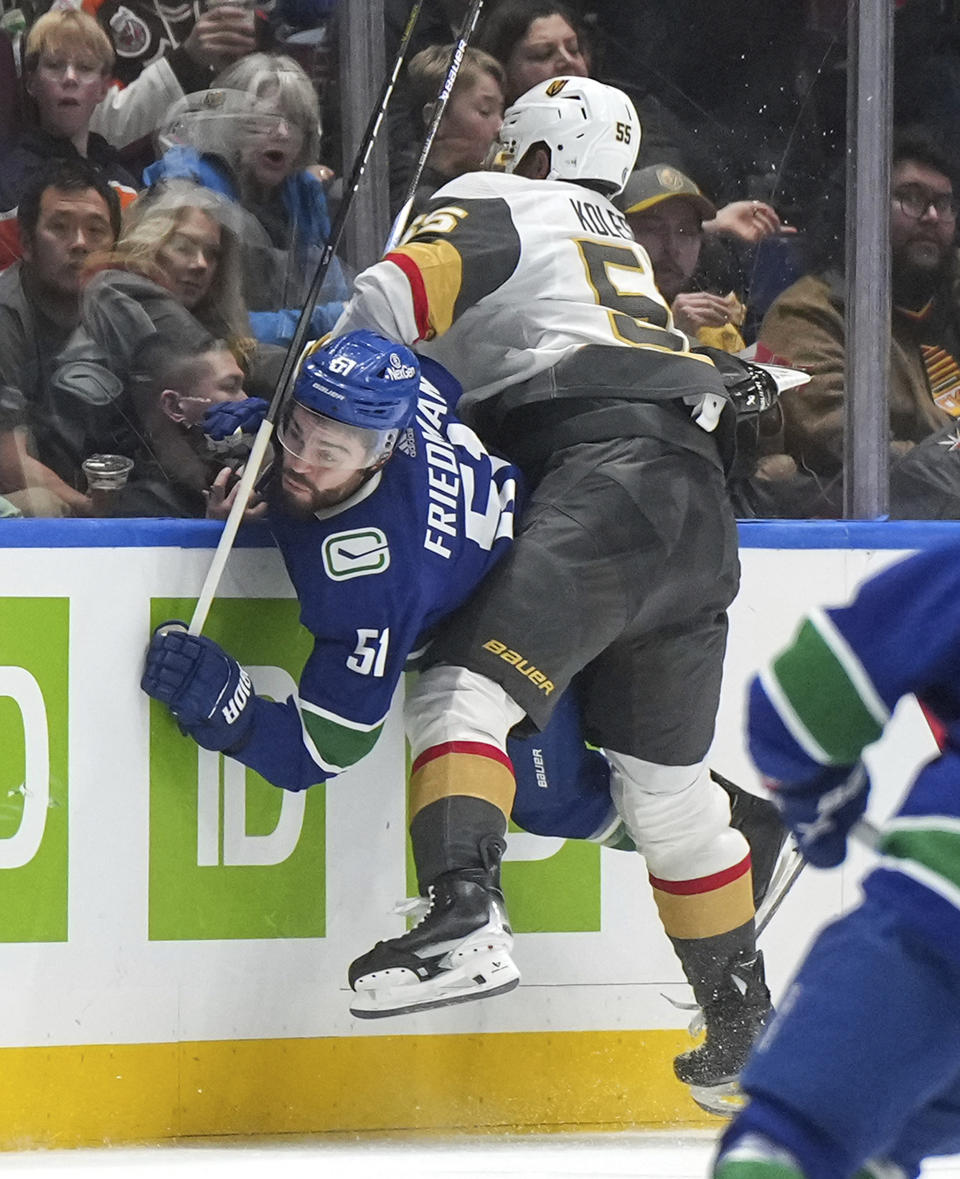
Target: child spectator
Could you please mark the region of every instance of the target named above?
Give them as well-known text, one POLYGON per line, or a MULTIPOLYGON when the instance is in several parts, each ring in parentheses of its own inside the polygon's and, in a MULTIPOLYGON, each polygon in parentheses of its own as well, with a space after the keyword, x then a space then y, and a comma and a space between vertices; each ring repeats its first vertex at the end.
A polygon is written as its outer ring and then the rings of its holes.
MULTIPOLYGON (((132 200, 139 185, 122 163, 118 152, 89 128, 93 112, 108 90, 114 55, 109 39, 91 16, 73 9, 50 11, 39 18, 26 37, 23 85, 28 99, 26 124, 4 145, 4 164, 0 177, 0 212, 15 211, 22 195, 38 172, 51 160, 85 158, 120 190, 122 204, 132 200)), ((7 234, 4 255, 10 262, 18 253, 19 245, 7 234)))
MULTIPOLYGON (((480 170, 499 131, 503 116, 506 75, 499 61, 483 51, 468 46, 464 51, 458 73, 421 176, 413 208, 416 212, 421 201, 448 181, 465 172, 480 170)), ((408 81, 414 122, 410 129, 409 144, 391 170, 391 203, 397 210, 404 200, 412 172, 420 154, 424 130, 433 116, 434 105, 447 72, 453 45, 436 45, 422 50, 411 61, 408 70, 408 81)))

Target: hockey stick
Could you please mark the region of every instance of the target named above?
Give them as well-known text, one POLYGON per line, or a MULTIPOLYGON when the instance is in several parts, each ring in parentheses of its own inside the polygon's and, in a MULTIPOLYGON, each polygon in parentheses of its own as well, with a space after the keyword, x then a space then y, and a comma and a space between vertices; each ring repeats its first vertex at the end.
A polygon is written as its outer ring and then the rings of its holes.
POLYGON ((277 385, 266 414, 260 426, 236 489, 233 502, 201 589, 188 629, 194 636, 202 631, 266 453, 282 403, 292 383, 299 358, 310 332, 310 320, 329 266, 342 237, 347 215, 359 186, 405 59, 424 1, 413 1, 391 71, 385 80, 365 130, 328 239, 318 263, 292 338, 287 348, 277 385))
POLYGON ((426 162, 448 102, 466 49, 475 27, 483 4, 483 0, 472 0, 458 39, 455 45, 444 81, 435 104, 418 160, 409 184, 405 199, 392 225, 383 253, 387 254, 397 245, 404 232, 426 162))
POLYGON ((785 851, 782 861, 775 873, 767 892, 755 915, 755 936, 759 937, 781 906, 807 863, 795 845, 791 844, 785 851))
MULTIPOLYGON (((795 846, 791 846, 789 853, 756 914, 756 936, 760 935, 777 912, 805 866, 807 862, 795 846)), ((879 828, 868 819, 862 817, 852 827, 851 834, 860 844, 869 849, 878 851, 881 835, 879 828)))

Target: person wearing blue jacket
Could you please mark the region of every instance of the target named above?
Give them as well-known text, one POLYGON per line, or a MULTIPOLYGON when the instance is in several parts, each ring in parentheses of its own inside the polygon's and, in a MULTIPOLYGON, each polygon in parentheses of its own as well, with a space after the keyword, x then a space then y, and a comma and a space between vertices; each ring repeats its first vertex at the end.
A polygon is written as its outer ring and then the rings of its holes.
MULTIPOLYGON (((160 141, 169 145, 161 158, 144 171, 144 182, 150 186, 170 177, 189 179, 239 204, 248 214, 243 235, 244 291, 254 334, 261 342, 285 344, 292 339, 299 313, 331 228, 324 185, 309 167, 318 160, 319 113, 315 91, 306 73, 291 58, 258 52, 242 59, 219 75, 217 88, 187 97, 170 111, 160 141)), ((318 337, 329 333, 349 292, 339 260, 333 258, 311 322, 312 333, 318 337)))

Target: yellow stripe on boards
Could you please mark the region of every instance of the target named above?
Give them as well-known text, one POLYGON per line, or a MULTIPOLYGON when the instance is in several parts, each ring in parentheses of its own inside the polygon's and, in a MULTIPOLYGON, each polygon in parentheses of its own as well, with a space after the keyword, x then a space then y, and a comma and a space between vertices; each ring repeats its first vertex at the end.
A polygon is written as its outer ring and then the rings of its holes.
POLYGON ((717 1127, 717 1120, 699 1110, 672 1072, 672 1057, 692 1044, 683 1030, 655 1030, 612 1032, 507 1033, 453 1036, 396 1036, 0 1049, 0 1148, 7 1150, 158 1140, 178 1137, 357 1131, 516 1128, 539 1127, 576 1129, 593 1126, 717 1127))

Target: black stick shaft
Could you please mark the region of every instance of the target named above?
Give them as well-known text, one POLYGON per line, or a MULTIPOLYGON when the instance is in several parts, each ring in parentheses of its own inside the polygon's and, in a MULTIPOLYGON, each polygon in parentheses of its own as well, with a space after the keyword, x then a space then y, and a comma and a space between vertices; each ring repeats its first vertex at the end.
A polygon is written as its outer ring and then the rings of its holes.
POLYGON ((292 338, 287 350, 267 417, 273 421, 290 386, 302 351, 310 334, 311 317, 330 264, 340 242, 349 210, 368 162, 405 58, 424 0, 415 0, 408 16, 391 72, 385 80, 376 106, 367 125, 326 244, 317 266, 292 338))
POLYGON ((432 115, 415 169, 408 187, 404 202, 393 224, 383 252, 388 253, 397 245, 404 231, 421 177, 441 120, 450 97, 464 54, 474 30, 483 4, 483 0, 472 0, 458 39, 454 46, 447 72, 435 103, 432 115))

